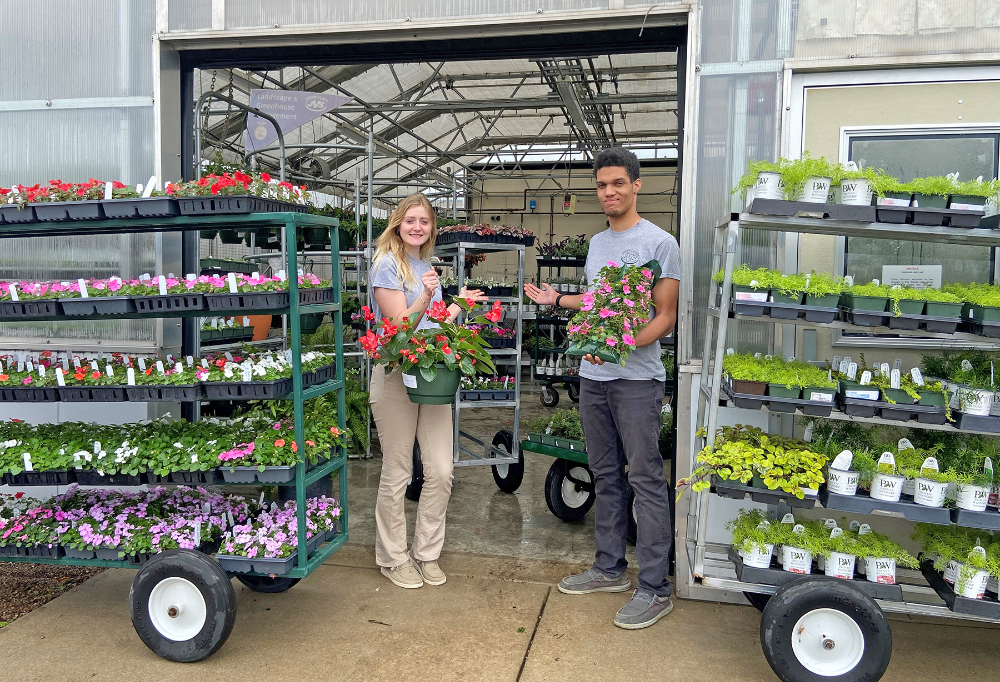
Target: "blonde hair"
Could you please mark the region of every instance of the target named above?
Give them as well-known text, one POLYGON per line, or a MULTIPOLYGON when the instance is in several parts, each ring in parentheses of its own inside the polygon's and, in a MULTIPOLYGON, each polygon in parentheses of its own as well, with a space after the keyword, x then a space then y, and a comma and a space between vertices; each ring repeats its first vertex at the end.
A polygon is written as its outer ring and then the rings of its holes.
POLYGON ((398 230, 408 210, 414 207, 423 207, 427 212, 430 219, 431 229, 429 239, 420 247, 420 259, 428 261, 433 253, 437 233, 436 214, 432 205, 425 195, 418 193, 409 196, 402 200, 393 211, 389 218, 387 227, 377 240, 376 250, 373 260, 376 265, 383 256, 390 255, 395 259, 401 284, 416 281, 405 250, 405 245, 398 230))

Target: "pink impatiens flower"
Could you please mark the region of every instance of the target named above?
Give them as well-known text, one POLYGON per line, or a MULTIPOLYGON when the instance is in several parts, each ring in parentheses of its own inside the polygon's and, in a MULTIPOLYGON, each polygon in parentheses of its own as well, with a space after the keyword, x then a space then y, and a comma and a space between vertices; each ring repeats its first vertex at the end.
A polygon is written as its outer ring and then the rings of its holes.
POLYGON ((648 279, 652 279, 652 273, 651 271, 647 269, 643 269, 642 272, 643 276, 648 279))
POLYGON ((635 305, 633 301, 629 299, 625 298, 627 299, 624 299, 624 303, 629 307, 631 308, 635 305))
POLYGON ((599 313, 600 317, 603 319, 616 315, 617 313, 607 308, 603 308, 599 313))
POLYGON ((613 267, 618 267, 616 262, 611 260, 608 260, 607 263, 608 266, 613 267))
POLYGON ((581 302, 581 310, 586 312, 591 310, 594 305, 594 295, 592 292, 588 292, 583 295, 581 302))
POLYGON ((626 344, 630 346, 636 346, 636 339, 627 333, 622 335, 622 341, 626 344))
POLYGON ((606 340, 606 344, 610 347, 614 347, 617 343, 617 339, 614 337, 608 337, 606 340))

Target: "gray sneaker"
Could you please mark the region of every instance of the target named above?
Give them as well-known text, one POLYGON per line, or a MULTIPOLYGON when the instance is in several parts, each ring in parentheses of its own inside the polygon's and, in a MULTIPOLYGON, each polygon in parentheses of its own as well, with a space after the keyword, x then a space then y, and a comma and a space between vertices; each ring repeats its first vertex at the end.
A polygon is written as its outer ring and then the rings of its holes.
POLYGON ((624 629, 642 629, 652 625, 672 611, 673 605, 669 596, 661 597, 636 589, 630 601, 618 611, 614 620, 615 625, 624 629))
POLYGON ((598 592, 621 592, 628 591, 631 587, 631 582, 625 573, 615 578, 609 577, 593 567, 582 573, 568 576, 559 582, 558 588, 561 593, 574 595, 587 594, 598 592))

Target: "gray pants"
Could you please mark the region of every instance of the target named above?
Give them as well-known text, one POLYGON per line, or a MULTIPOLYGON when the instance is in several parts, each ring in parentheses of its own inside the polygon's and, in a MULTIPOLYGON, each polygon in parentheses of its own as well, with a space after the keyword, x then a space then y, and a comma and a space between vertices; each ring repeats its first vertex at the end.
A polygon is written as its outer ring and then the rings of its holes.
POLYGON ((596 493, 595 514, 596 551, 594 567, 610 577, 617 577, 626 570, 627 494, 624 466, 628 464, 628 482, 634 490, 637 527, 636 555, 639 563, 638 585, 641 590, 666 597, 672 592, 668 576, 668 558, 672 540, 669 505, 669 489, 663 470, 663 461, 658 448, 658 440, 664 383, 656 380, 624 380, 597 381, 581 378, 580 407, 581 422, 586 436, 589 465, 594 476, 596 493))

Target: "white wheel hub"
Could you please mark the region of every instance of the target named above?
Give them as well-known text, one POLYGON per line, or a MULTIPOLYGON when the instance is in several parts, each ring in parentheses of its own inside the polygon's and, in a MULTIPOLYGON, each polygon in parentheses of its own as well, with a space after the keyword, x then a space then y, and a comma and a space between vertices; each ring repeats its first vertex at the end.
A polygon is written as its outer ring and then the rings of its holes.
POLYGON ((589 498, 591 493, 587 490, 583 489, 577 489, 577 484, 570 480, 570 476, 577 480, 590 482, 591 480, 589 473, 584 467, 571 467, 562 482, 561 491, 563 501, 569 508, 578 508, 584 505, 589 498))
POLYGON ((792 637, 792 649, 797 659, 806 669, 815 674, 828 677, 833 677, 845 674, 854 669, 862 659, 864 652, 864 637, 858 624, 848 615, 836 609, 823 608, 810 611, 803 615, 795 625, 792 637))
POLYGON ((173 641, 187 641, 196 636, 203 628, 207 618, 207 609, 205 600, 201 592, 194 583, 184 578, 176 577, 168 577, 159 582, 151 591, 148 602, 148 611, 152 624, 161 635, 173 641))
MULTIPOLYGON (((498 475, 503 479, 507 479, 509 474, 509 464, 496 464, 495 467, 498 475)), ((509 457, 510 453, 508 449, 504 444, 494 446, 496 449, 502 452, 504 457, 509 457)))

